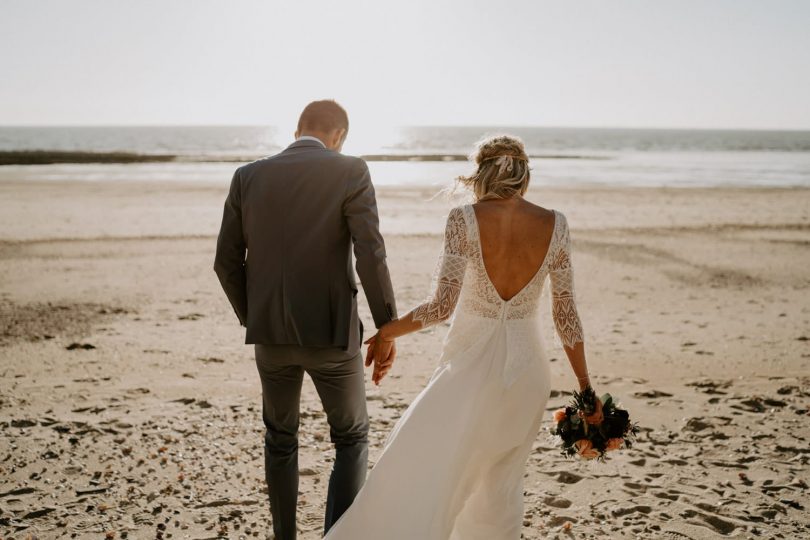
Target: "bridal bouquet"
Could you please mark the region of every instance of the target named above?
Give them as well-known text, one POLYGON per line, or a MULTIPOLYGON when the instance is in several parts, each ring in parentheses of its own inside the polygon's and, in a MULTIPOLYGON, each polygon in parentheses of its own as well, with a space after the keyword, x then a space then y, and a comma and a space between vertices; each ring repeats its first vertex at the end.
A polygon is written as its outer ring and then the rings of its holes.
POLYGON ((562 439, 562 453, 567 456, 579 455, 583 459, 598 459, 604 461, 606 453, 623 447, 630 448, 637 434, 637 424, 630 423, 628 411, 618 408, 610 394, 606 394, 601 397, 603 419, 599 424, 588 423, 588 417, 594 414, 597 408, 597 399, 594 391, 590 386, 579 392, 573 391, 573 399, 571 404, 554 412, 555 427, 551 431, 562 439))

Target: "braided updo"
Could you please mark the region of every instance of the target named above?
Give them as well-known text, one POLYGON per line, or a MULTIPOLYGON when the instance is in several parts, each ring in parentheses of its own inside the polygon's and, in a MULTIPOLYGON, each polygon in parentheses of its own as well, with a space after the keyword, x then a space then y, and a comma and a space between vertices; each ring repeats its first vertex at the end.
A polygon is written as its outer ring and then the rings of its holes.
POLYGON ((497 199, 507 199, 517 195, 524 195, 529 186, 530 174, 528 157, 525 151, 523 142, 518 138, 510 135, 500 135, 487 138, 479 142, 475 151, 469 158, 477 164, 477 170, 473 175, 457 177, 458 182, 472 190, 477 201, 497 199))

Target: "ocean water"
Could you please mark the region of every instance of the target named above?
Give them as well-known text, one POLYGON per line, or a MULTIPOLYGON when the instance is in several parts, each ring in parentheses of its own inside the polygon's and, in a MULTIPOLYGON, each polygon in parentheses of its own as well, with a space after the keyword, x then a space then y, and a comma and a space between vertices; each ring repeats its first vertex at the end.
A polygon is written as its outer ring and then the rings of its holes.
MULTIPOLYGON (((475 142, 487 134, 510 133, 521 137, 531 158, 534 184, 550 186, 587 185, 700 187, 709 186, 810 186, 810 131, 680 130, 555 128, 430 127, 408 127, 366 131, 353 127, 343 152, 367 157, 375 184, 407 186, 448 186, 455 177, 473 169, 464 158, 473 150, 475 142)), ((0 181, 21 180, 68 180, 113 181, 127 180, 207 182, 227 183, 238 164, 278 152, 291 142, 292 136, 272 127, 0 127, 0 156, 5 155, 7 165, 0 165, 0 181), (57 162, 43 165, 14 164, 17 152, 37 150, 57 162), (133 154, 135 163, 79 163, 70 161, 91 161, 109 151, 133 154)))

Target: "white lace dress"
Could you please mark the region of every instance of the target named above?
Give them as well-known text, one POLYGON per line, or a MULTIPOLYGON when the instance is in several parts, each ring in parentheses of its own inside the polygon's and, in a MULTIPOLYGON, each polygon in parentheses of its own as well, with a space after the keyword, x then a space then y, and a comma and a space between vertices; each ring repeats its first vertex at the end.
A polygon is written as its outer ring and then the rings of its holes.
POLYGON ((556 211, 554 231, 547 255, 535 275, 518 294, 506 302, 500 297, 485 270, 474 209, 469 205, 452 209, 448 217, 443 251, 438 264, 430 299, 415 310, 414 317, 427 326, 454 316, 443 347, 439 367, 393 428, 380 457, 353 504, 326 535, 326 540, 519 540, 523 514, 523 479, 525 464, 539 429, 550 391, 549 369, 539 326, 539 301, 547 275, 551 278, 552 314, 561 343, 571 347, 584 338, 574 299, 569 232, 565 216, 556 211))

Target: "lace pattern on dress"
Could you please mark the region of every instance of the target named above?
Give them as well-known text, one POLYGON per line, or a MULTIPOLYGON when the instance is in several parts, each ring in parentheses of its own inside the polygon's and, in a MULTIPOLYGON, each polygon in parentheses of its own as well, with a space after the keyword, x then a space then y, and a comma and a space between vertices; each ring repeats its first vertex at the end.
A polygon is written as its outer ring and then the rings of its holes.
POLYGON ((546 276, 551 277, 552 315, 559 340, 563 346, 571 347, 584 340, 582 327, 575 303, 570 234, 565 216, 556 210, 554 230, 546 258, 531 281, 508 302, 502 299, 488 277, 483 261, 477 222, 472 205, 452 208, 447 219, 443 247, 433 275, 431 292, 427 300, 413 310, 412 317, 424 327, 446 320, 452 315, 458 303, 464 312, 483 318, 514 320, 533 318, 537 316, 540 299, 546 276))
POLYGON ((552 257, 558 243, 558 220, 555 219, 555 227, 545 260, 534 276, 521 291, 508 301, 503 301, 489 278, 484 265, 477 222, 472 204, 463 207, 468 223, 470 273, 468 291, 462 295, 462 309, 477 316, 496 319, 502 317, 508 320, 534 318, 538 315, 539 301, 548 270, 548 262, 552 257))
POLYGON ((495 290, 489 284, 489 279, 483 264, 480 240, 475 214, 472 205, 466 205, 460 208, 466 218, 468 237, 468 257, 471 262, 469 269, 470 273, 469 280, 469 292, 463 295, 462 309, 477 316, 496 319, 501 314, 502 301, 495 290))
POLYGON ((552 315, 557 332, 562 344, 569 348, 584 340, 583 331, 575 301, 573 271, 571 261, 571 246, 570 235, 566 219, 562 214, 557 213, 557 218, 561 220, 559 229, 560 234, 554 255, 549 264, 549 273, 551 286, 552 306, 552 315))
POLYGON ((467 266, 468 239, 466 223, 461 208, 454 208, 450 213, 447 220, 443 247, 433 275, 431 292, 427 300, 413 310, 412 317, 414 321, 418 321, 425 327, 447 319, 452 315, 458 302, 467 266))

